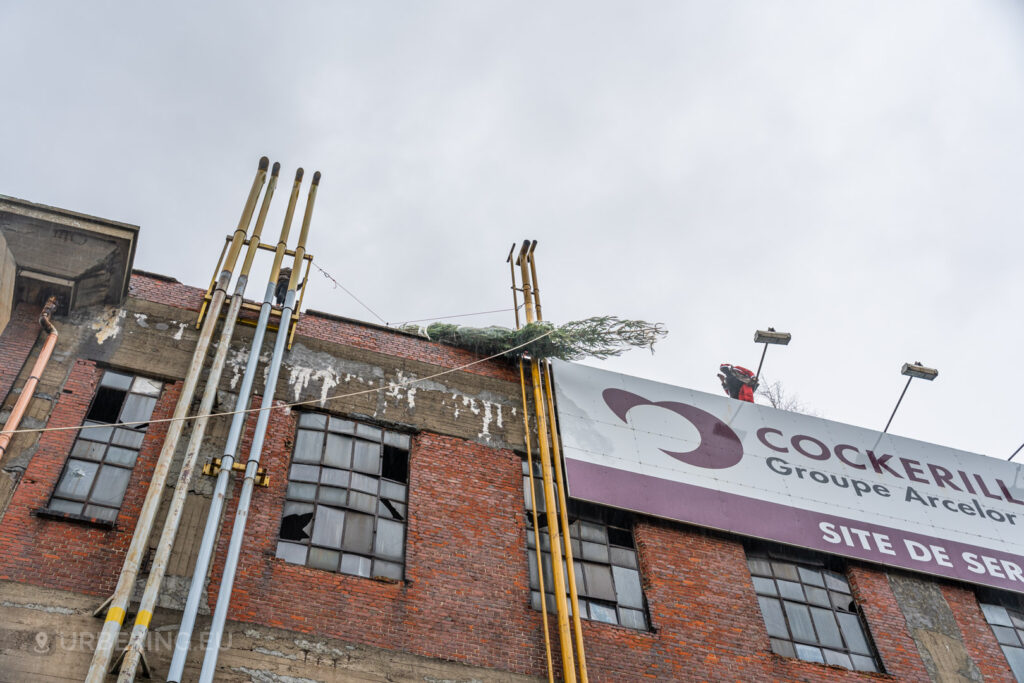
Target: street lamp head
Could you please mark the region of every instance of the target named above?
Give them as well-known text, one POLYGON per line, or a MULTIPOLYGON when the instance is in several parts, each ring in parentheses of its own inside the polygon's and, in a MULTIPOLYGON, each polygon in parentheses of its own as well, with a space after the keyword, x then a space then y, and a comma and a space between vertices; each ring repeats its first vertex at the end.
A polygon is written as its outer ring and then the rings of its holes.
POLYGON ((767 331, 761 330, 756 330, 754 339, 755 343, 786 345, 791 341, 791 333, 776 332, 774 328, 769 327, 767 331))
POLYGON ((905 363, 902 367, 901 374, 905 376, 919 378, 931 381, 937 377, 938 373, 937 369, 926 367, 918 362, 914 363, 905 363))

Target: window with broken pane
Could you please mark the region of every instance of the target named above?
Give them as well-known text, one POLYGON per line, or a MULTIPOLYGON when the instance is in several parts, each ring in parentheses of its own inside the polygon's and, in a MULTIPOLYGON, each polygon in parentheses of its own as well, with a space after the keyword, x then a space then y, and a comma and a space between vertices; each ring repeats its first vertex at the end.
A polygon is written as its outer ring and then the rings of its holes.
POLYGON ((404 578, 404 564, 410 439, 409 435, 321 413, 306 412, 299 415, 276 556, 292 563, 367 577, 404 578))
POLYGON ((48 506, 50 510, 114 522, 116 519, 153 411, 163 386, 159 381, 107 369, 103 375, 89 409, 83 427, 79 432, 48 506))
POLYGON ((843 574, 821 566, 807 565, 766 556, 748 554, 748 564, 762 614, 770 639, 772 651, 779 655, 852 669, 858 671, 881 672, 880 662, 852 595, 848 581, 843 574))
MULTIPOLYGON (((569 499, 567 506, 576 585, 581 617, 647 631, 649 625, 632 531, 632 520, 625 513, 569 499)), ((551 568, 550 538, 547 529, 540 464, 535 462, 534 493, 530 489, 528 464, 523 461, 524 495, 527 513, 527 541, 530 573, 531 603, 534 609, 541 610, 540 577, 537 570, 536 539, 533 529, 531 506, 534 499, 538 500, 538 517, 545 597, 549 611, 555 609, 554 586, 551 568)))
POLYGON ((984 601, 979 604, 987 621, 991 628, 1017 681, 1024 681, 1024 612, 1019 605, 1012 606, 1004 606, 995 601, 990 602, 984 601))

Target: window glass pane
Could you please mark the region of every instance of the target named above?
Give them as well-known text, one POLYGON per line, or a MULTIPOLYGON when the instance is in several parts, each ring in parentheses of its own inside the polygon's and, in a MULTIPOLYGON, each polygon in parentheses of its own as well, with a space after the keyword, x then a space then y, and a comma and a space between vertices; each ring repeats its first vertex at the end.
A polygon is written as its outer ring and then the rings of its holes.
POLYGON ((808 602, 813 604, 828 608, 831 608, 827 590, 810 586, 806 586, 804 588, 808 602))
POLYGON ((125 400, 120 415, 120 422, 146 422, 150 420, 157 398, 135 394, 129 394, 125 400))
POLYGON ((313 501, 316 493, 316 484, 293 483, 289 483, 286 494, 287 498, 291 499, 300 500, 313 501))
POLYGON ((315 432, 306 430, 299 430, 297 433, 292 457, 293 461, 298 462, 319 463, 323 444, 323 434, 319 432, 315 432))
POLYGON ((609 554, 608 547, 602 544, 598 544, 589 542, 582 542, 582 555, 583 559, 598 562, 609 563, 609 554))
POLYGON ((789 563, 774 561, 770 563, 774 574, 778 578, 794 581, 799 581, 799 576, 796 566, 789 563))
POLYGON ((290 502, 285 502, 280 531, 280 538, 288 540, 298 541, 308 539, 310 535, 311 524, 314 513, 314 506, 310 504, 290 502))
POLYGON ((334 467, 344 469, 351 469, 351 462, 352 438, 345 436, 339 436, 335 434, 327 434, 327 447, 324 456, 324 464, 334 467))
POLYGON ((350 472, 346 470, 339 470, 325 467, 321 469, 320 478, 321 484, 340 487, 348 487, 350 482, 350 472))
POLYGON ((855 654, 851 654, 851 658, 853 665, 853 669, 857 671, 872 672, 879 672, 877 664, 873 658, 855 654))
POLYGON ((777 593, 774 580, 755 576, 752 579, 755 590, 758 594, 767 595, 776 595, 777 593))
POLYGON ((621 608, 619 609, 620 619, 620 623, 624 626, 641 630, 645 630, 648 628, 645 615, 642 610, 636 610, 621 608))
POLYGON ((325 486, 320 486, 318 493, 318 501, 324 503, 340 507, 346 505, 348 501, 348 490, 344 488, 340 488, 325 486))
POLYGON ((1018 681, 1024 681, 1024 649, 1003 646, 1002 649, 1014 675, 1018 681))
POLYGON ((114 432, 112 443, 116 445, 137 449, 141 447, 145 435, 145 431, 131 428, 118 428, 114 432))
POLYGON ((788 631, 780 602, 777 599, 758 596, 758 600, 766 626, 768 635, 787 639, 790 637, 788 631))
POLYGON ((377 556, 401 560, 404 555, 404 524, 383 519, 378 519, 374 552, 377 556))
POLYGON ((87 421, 82 425, 89 428, 79 430, 79 438, 94 441, 106 442, 110 440, 112 432, 112 428, 95 426, 101 424, 93 421, 87 421))
POLYGON ((353 490, 349 492, 348 501, 348 506, 355 509, 372 514, 376 512, 378 500, 375 495, 363 493, 353 490))
POLYGON ((993 625, 1012 626, 1012 622, 1006 609, 998 605, 981 603, 981 607, 983 612, 988 623, 993 625))
POLYGON ((351 481, 350 485, 352 489, 373 494, 377 493, 379 479, 356 473, 351 474, 351 481))
POLYGON ((405 501, 406 495, 406 487, 403 485, 388 481, 380 481, 380 494, 382 498, 386 498, 398 501, 405 501))
POLYGON ((346 512, 330 507, 321 505, 316 507, 313 530, 312 543, 333 548, 341 548, 342 530, 346 512))
POLYGON ((276 557, 291 563, 303 565, 306 561, 307 547, 303 545, 280 541, 277 546, 276 557))
POLYGON ((851 660, 849 656, 843 653, 834 651, 834 650, 825 649, 823 651, 826 664, 839 666, 851 669, 853 668, 851 660))
POLYGON ((800 584, 795 582, 779 579, 777 583, 780 595, 784 598, 797 601, 804 601, 804 597, 803 590, 800 584))
POLYGON ((162 382, 141 377, 136 377, 132 383, 131 392, 138 393, 150 396, 159 396, 162 388, 162 382))
POLYGON ((57 498, 53 498, 48 505, 48 509, 55 511, 73 514, 82 514, 83 504, 57 498))
POLYGON ((589 602, 590 619, 597 621, 612 624, 618 624, 617 614, 615 607, 595 602, 589 602))
POLYGON ((395 519, 400 521, 404 521, 406 517, 406 505, 402 503, 393 502, 387 499, 381 499, 378 508, 378 515, 385 518, 395 519))
POLYGON ((822 663, 825 663, 820 649, 816 647, 812 647, 796 643, 794 645, 798 658, 807 661, 822 663))
POLYGON ((610 560, 612 564, 630 568, 636 568, 637 566, 635 551, 623 548, 615 547, 610 547, 610 560))
POLYGON ((784 608, 794 640, 814 643, 816 639, 808 607, 804 605, 788 602, 784 602, 784 608))
POLYGON ((771 649, 774 653, 787 657, 795 658, 796 656, 794 645, 791 641, 773 638, 770 639, 771 649))
POLYGON ((1018 612, 1009 613, 1010 618, 1014 626, 1020 629, 1024 627, 1024 615, 1018 612))
POLYGON ((841 592, 848 593, 850 592, 849 585, 845 578, 832 572, 824 572, 824 576, 826 584, 829 589, 841 592))
POLYGON ((315 465, 297 464, 293 464, 290 469, 289 474, 289 479, 293 481, 313 482, 317 482, 320 475, 320 467, 315 465))
POLYGON ((585 522, 580 522, 580 532, 582 540, 605 544, 607 543, 607 526, 585 522))
POLYGON ((379 444, 369 442, 360 440, 356 440, 354 444, 354 452, 352 469, 357 471, 375 475, 380 474, 381 456, 381 448, 379 444))
POLYGON ((855 653, 866 655, 872 654, 867 642, 859 617, 855 614, 843 613, 836 613, 837 618, 848 649, 855 653))
POLYGON ((299 414, 299 427, 307 427, 315 429, 323 429, 327 423, 327 416, 319 413, 303 412, 299 414))
POLYGON ((380 443, 382 435, 382 430, 378 428, 363 424, 357 422, 356 427, 356 436, 380 443))
POLYGON ((850 594, 846 593, 842 593, 834 591, 830 591, 830 597, 833 607, 838 611, 842 611, 851 613, 855 611, 855 605, 850 594))
POLYGON ((769 577, 772 576, 770 563, 766 560, 758 558, 748 558, 748 566, 752 575, 757 575, 769 577))
POLYGON ((346 515, 343 544, 343 548, 347 551, 367 554, 372 553, 374 517, 372 516, 351 512, 346 515))
POLYGON ((55 494, 64 497, 83 499, 88 495, 99 466, 96 463, 73 459, 69 459, 62 477, 55 490, 55 494))
POLYGON ((824 587, 825 585, 823 577, 819 571, 814 570, 803 567, 798 567, 798 571, 800 578, 803 583, 815 586, 824 587))
POLYGON ((340 554, 338 551, 312 547, 309 550, 307 565, 311 567, 335 571, 337 571, 340 554))
POLYGON ((388 562, 374 559, 372 575, 385 577, 400 580, 403 578, 403 567, 400 563, 388 562))
POLYGON ((105 457, 106 462, 131 467, 134 465, 138 452, 133 449, 127 449, 114 446, 110 446, 105 457))
POLYGON ((329 431, 345 434, 353 434, 355 429, 355 423, 351 421, 332 416, 330 418, 329 431))
POLYGON ((641 608, 643 607, 641 584, 640 585, 639 573, 635 570, 613 566, 612 568, 618 604, 622 606, 641 608))
POLYGON ((84 516, 112 522, 116 521, 119 511, 117 508, 105 507, 97 505, 85 505, 83 512, 84 516))
POLYGON ((86 441, 79 439, 75 443, 72 449, 72 455, 80 458, 98 461, 102 460, 105 451, 107 447, 105 443, 101 443, 86 441))
POLYGON ((1008 645, 1016 647, 1020 647, 1020 642, 1017 636, 1016 631, 1012 628, 1001 626, 997 626, 993 625, 992 628, 998 642, 1003 645, 1008 645))
POLYGON ((583 572, 588 596, 608 600, 614 602, 616 597, 612 581, 611 566, 588 563, 582 563, 583 572))
POLYGON ((128 391, 132 383, 133 376, 108 370, 104 374, 100 382, 100 387, 109 387, 123 391, 128 391))
POLYGON ((833 611, 830 609, 825 609, 813 607, 810 610, 812 618, 818 638, 818 642, 827 647, 843 648, 843 644, 833 611))
POLYGON ((384 444, 401 450, 408 451, 410 448, 410 439, 409 435, 392 432, 385 432, 384 437, 384 444))
POLYGON ((98 474, 89 499, 93 502, 115 506, 120 506, 131 475, 131 470, 118 467, 103 466, 98 474))
POLYGON ((357 555, 347 554, 347 553, 342 556, 341 571, 344 573, 367 577, 371 576, 371 559, 357 555))

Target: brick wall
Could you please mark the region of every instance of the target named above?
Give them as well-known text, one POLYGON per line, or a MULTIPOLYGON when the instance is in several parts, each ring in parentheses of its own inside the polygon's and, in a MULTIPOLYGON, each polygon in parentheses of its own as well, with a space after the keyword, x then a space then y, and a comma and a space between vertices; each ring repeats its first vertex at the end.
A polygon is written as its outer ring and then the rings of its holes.
POLYGON ((40 307, 23 303, 16 307, 7 325, 0 335, 0 405, 4 402, 26 360, 29 356, 40 333, 38 319, 41 311, 40 307))

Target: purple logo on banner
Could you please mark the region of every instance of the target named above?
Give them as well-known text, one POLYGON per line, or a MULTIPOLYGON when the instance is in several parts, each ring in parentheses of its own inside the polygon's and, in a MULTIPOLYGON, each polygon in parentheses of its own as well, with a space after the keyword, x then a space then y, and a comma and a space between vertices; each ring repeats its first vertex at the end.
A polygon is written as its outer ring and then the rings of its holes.
POLYGON ((680 461, 693 466, 709 469, 725 469, 738 464, 744 455, 740 439, 729 426, 710 413, 690 405, 672 401, 655 402, 633 393, 615 388, 608 388, 603 391, 602 396, 606 404, 620 420, 627 424, 627 414, 633 407, 648 405, 666 409, 686 419, 696 428, 700 435, 700 445, 694 450, 686 453, 659 449, 664 453, 680 461))

